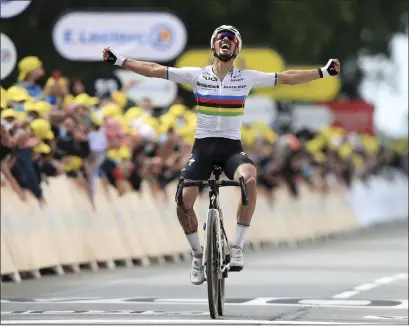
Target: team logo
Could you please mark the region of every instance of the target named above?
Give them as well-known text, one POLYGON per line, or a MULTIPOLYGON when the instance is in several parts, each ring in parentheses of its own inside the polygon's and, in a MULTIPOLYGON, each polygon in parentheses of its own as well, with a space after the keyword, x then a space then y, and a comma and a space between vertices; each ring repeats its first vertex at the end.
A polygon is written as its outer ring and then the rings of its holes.
POLYGON ((208 81, 217 81, 217 78, 212 76, 205 75, 201 77, 204 77, 202 78, 208 81))
POLYGON ((18 15, 24 11, 30 4, 32 0, 21 0, 17 1, 5 0, 0 0, 0 17, 3 18, 10 18, 18 15))
POLYGON ((16 64, 17 59, 17 55, 15 46, 11 39, 6 35, 2 33, 1 35, 0 33, 1 38, 0 42, 1 46, 1 50, 0 54, 1 58, 1 67, 0 71, 1 79, 3 79, 10 75, 14 69, 16 64))
POLYGON ((168 25, 160 24, 162 25, 157 25, 152 28, 150 34, 150 41, 152 47, 159 50, 166 50, 170 48, 172 46, 173 42, 173 33, 170 27, 166 26, 168 25))
POLYGON ((205 89, 218 89, 219 87, 219 85, 215 85, 205 84, 198 82, 197 81, 197 86, 198 86, 205 89))
POLYGON ((1 62, 4 63, 10 62, 11 58, 11 53, 9 49, 6 49, 2 48, 1 51, 1 62))
POLYGON ((224 87, 225 89, 238 90, 244 89, 248 86, 246 85, 225 85, 224 87))

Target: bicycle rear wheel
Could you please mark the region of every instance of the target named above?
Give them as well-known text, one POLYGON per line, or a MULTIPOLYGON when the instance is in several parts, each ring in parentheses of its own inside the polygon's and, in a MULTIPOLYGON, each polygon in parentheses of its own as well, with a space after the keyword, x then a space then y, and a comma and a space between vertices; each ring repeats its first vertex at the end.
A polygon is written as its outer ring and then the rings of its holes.
POLYGON ((212 319, 216 318, 217 311, 219 287, 218 272, 219 265, 218 262, 217 232, 217 225, 216 227, 217 219, 216 212, 212 210, 208 214, 207 229, 206 272, 208 292, 208 302, 210 315, 212 319))

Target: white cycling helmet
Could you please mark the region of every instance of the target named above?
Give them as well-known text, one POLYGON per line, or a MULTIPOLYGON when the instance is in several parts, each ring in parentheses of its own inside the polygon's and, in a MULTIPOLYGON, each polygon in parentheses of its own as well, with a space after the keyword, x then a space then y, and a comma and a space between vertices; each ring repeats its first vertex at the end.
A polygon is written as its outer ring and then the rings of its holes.
MULTIPOLYGON (((238 41, 238 50, 240 51, 242 47, 242 39, 240 34, 238 30, 234 27, 230 25, 222 25, 215 29, 215 30, 212 35, 210 42, 211 49, 213 50, 214 48, 214 41, 216 37, 219 33, 224 31, 228 31, 234 34, 236 37, 238 41)), ((233 58, 237 58, 236 57, 235 53, 228 61, 233 58)), ((221 59, 223 59, 218 56, 214 51, 214 55, 221 59)), ((227 60, 222 60, 225 61, 227 60)))
POLYGON ((211 48, 213 48, 213 46, 214 40, 217 35, 218 34, 223 31, 229 31, 233 33, 237 37, 239 45, 239 50, 241 50, 242 46, 242 39, 240 34, 238 30, 234 27, 230 25, 222 25, 215 29, 215 30, 212 35, 210 43, 211 48))

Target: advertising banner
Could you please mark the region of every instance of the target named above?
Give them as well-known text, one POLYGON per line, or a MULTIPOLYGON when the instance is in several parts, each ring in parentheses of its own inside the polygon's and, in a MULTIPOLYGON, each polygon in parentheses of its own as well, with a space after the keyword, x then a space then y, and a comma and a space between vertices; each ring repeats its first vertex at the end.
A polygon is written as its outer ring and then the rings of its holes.
POLYGON ((5 79, 7 77, 11 74, 15 67, 17 59, 17 54, 15 46, 12 40, 6 35, 2 33, 0 34, 1 50, 1 80, 5 79))
POLYGON ((16 16, 20 14, 25 10, 27 9, 31 2, 31 0, 18 0, 20 1, 12 0, 1 0, 0 3, 0 17, 3 18, 10 18, 16 16))
POLYGON ((177 96, 178 88, 176 83, 164 79, 154 78, 150 78, 128 71, 121 69, 123 70, 116 70, 115 74, 121 81, 123 85, 127 85, 131 81, 135 81, 137 82, 127 93, 128 98, 138 103, 142 98, 146 97, 150 98, 154 107, 160 107, 164 108, 170 106, 173 102, 177 96))
POLYGON ((318 130, 327 126, 339 126, 350 132, 356 132, 374 134, 373 119, 373 105, 362 101, 333 101, 329 102, 310 104, 294 104, 292 110, 292 128, 295 130, 299 130, 303 128, 307 128, 313 130, 318 130))
POLYGON ((355 180, 352 186, 349 190, 349 202, 355 213, 360 226, 365 227, 379 223, 397 220, 403 220, 408 219, 409 213, 409 186, 408 181, 405 175, 397 171, 392 170, 389 173, 391 177, 387 178, 383 175, 371 176, 365 185, 361 180, 355 180))
POLYGON ((352 131, 363 132, 371 134, 375 133, 374 132, 374 113, 373 115, 374 107, 372 104, 362 101, 331 101, 333 102, 322 103, 327 106, 332 113, 333 117, 333 125, 341 127, 345 129, 349 132, 352 131))
POLYGON ((165 62, 173 60, 183 51, 187 41, 187 33, 183 22, 176 16, 170 13, 162 12, 134 12, 100 11, 79 11, 69 13, 59 18, 54 27, 52 35, 54 45, 61 56, 72 61, 102 61, 102 51, 104 47, 112 47, 117 53, 129 58, 148 61, 165 62))
POLYGON ((270 124, 274 122, 277 116, 277 111, 276 104, 270 97, 262 95, 251 95, 246 98, 245 104, 245 109, 243 119, 243 123, 250 123, 259 121, 263 121, 267 124, 270 124))

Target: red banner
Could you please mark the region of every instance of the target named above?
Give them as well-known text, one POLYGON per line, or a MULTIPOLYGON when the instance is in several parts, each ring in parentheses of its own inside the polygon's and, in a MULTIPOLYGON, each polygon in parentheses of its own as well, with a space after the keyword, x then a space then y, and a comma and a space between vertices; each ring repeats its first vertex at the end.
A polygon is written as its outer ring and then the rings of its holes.
POLYGON ((332 112, 333 118, 332 126, 338 126, 343 128, 349 132, 353 132, 354 131, 363 133, 367 133, 373 135, 374 131, 373 120, 373 115, 374 105, 361 101, 335 101, 331 102, 321 103, 326 105, 331 112, 332 112))
POLYGON ((349 132, 367 133, 373 136, 374 132, 373 122, 374 118, 373 109, 374 109, 373 105, 362 101, 332 101, 330 102, 318 102, 309 104, 305 103, 297 103, 292 106, 292 125, 295 130, 299 130, 305 128, 315 131, 317 131, 326 126, 338 126, 343 128, 349 132))

